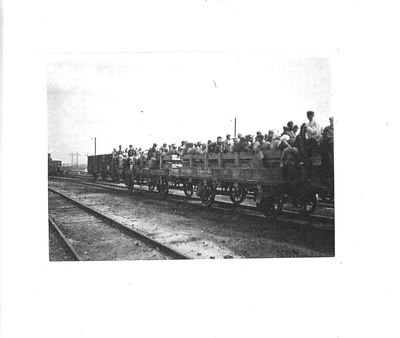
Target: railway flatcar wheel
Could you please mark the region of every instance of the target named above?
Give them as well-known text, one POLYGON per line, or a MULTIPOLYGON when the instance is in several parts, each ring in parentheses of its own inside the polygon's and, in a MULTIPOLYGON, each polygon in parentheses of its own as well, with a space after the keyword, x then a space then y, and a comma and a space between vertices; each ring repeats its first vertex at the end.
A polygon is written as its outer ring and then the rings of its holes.
POLYGON ((234 205, 237 206, 241 203, 243 202, 246 197, 247 193, 245 189, 241 188, 230 187, 229 190, 229 196, 234 205))
POLYGON ((312 194, 308 196, 300 199, 299 205, 300 209, 300 213, 305 216, 311 215, 315 210, 317 206, 317 196, 316 194, 312 194))
POLYGON ((183 188, 184 192, 187 197, 191 197, 192 196, 194 192, 194 188, 192 183, 185 183, 183 188))
POLYGON ((154 181, 153 180, 149 180, 148 186, 148 190, 151 191, 153 191, 155 189, 156 185, 154 181))
POLYGON ((169 190, 169 184, 167 179, 163 178, 161 179, 160 179, 157 185, 157 189, 159 193, 163 196, 166 196, 168 194, 169 190))
POLYGON ((199 195, 202 203, 204 206, 211 206, 215 199, 216 194, 216 190, 214 186, 210 185, 206 186, 204 184, 201 188, 200 186, 200 191, 199 195))
POLYGON ((282 198, 274 197, 267 197, 269 198, 264 198, 262 199, 259 207, 266 217, 269 217, 274 218, 278 216, 282 210, 283 206, 283 202, 282 198))

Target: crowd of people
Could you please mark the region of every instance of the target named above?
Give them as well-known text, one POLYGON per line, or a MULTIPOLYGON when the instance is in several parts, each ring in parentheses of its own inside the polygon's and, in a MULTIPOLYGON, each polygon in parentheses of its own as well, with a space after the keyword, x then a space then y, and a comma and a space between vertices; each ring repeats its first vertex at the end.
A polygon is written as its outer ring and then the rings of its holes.
POLYGON ((307 116, 308 122, 302 124, 300 128, 291 121, 284 126, 282 132, 275 129, 269 130, 268 134, 264 134, 258 130, 255 136, 238 134, 237 137, 232 138, 230 134, 226 135, 225 139, 219 136, 215 141, 208 140, 207 143, 200 142, 192 142, 183 140, 179 146, 165 143, 160 147, 155 143, 150 149, 135 148, 131 145, 123 150, 120 144, 118 151, 115 147, 112 154, 114 160, 121 168, 126 162, 131 164, 136 160, 143 158, 148 161, 156 160, 162 155, 177 155, 182 156, 186 154, 220 153, 235 152, 258 152, 264 150, 279 150, 282 152, 281 161, 282 166, 291 162, 297 155, 300 149, 309 152, 318 151, 325 156, 324 160, 333 161, 333 117, 329 118, 330 124, 323 129, 316 121, 314 111, 308 111, 307 116))

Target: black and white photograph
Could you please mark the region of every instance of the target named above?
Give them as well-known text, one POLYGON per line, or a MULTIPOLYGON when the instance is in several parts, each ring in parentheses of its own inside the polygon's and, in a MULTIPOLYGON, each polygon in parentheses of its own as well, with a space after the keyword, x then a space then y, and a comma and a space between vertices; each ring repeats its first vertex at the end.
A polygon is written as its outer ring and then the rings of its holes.
POLYGON ((396 151, 400 106, 398 98, 400 63, 398 5, 395 1, 239 0, 2 0, 0 8, 0 337, 117 338, 244 338, 399 338, 398 314, 400 299, 398 264, 398 169, 396 151))
POLYGON ((198 52, 162 52, 67 57, 49 62, 47 67, 48 133, 49 260, 219 259, 285 257, 333 257, 334 253, 334 120, 331 109, 331 74, 330 59, 321 57, 286 57, 266 53, 198 52))

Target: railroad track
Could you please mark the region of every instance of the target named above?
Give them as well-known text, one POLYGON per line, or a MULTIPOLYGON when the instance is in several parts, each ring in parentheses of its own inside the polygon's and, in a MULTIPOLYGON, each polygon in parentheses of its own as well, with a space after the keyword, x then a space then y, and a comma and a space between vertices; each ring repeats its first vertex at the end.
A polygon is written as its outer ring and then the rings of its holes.
MULTIPOLYGON (((300 216, 297 212, 288 210, 283 210, 281 215, 276 218, 277 221, 286 222, 290 221, 295 222, 305 222, 322 223, 328 225, 327 230, 334 230, 330 225, 334 224, 334 218, 332 217, 316 215, 312 215, 305 217, 300 216)), ((210 209, 219 210, 225 212, 243 214, 252 217, 265 219, 265 216, 254 206, 246 205, 234 206, 233 203, 216 200, 210 208, 210 209)), ((126 187, 115 183, 110 182, 96 181, 78 178, 57 177, 57 179, 69 181, 89 186, 98 187, 129 194, 129 193, 126 187)), ((199 198, 195 197, 187 197, 183 195, 169 194, 168 199, 181 203, 199 206, 203 206, 199 203, 199 198)), ((153 192, 148 191, 148 189, 135 185, 135 192, 146 193, 146 197, 157 198, 159 195, 153 192)))
POLYGON ((61 230, 60 228, 51 216, 49 216, 49 224, 53 229, 58 236, 65 245, 67 249, 70 256, 72 256, 72 260, 80 261, 83 260, 82 258, 72 245, 68 239, 61 230))
POLYGON ((156 240, 139 231, 121 223, 114 219, 52 188, 48 188, 49 192, 54 195, 49 204, 49 222, 65 243, 73 256, 78 260, 109 260, 132 259, 188 259, 192 258, 167 245, 156 240))
MULTIPOLYGON (((52 178, 71 179, 81 180, 85 181, 94 182, 99 182, 112 186, 120 186, 118 185, 120 184, 109 181, 100 179, 101 180, 94 180, 92 176, 90 175, 71 175, 67 176, 51 176, 52 178)), ((330 202, 321 200, 318 203, 319 206, 327 208, 334 208, 334 203, 335 202, 331 201, 330 202)), ((254 199, 252 193, 249 193, 246 198, 252 200, 254 199)), ((197 199, 199 199, 195 197, 191 198, 197 199)), ((135 185, 136 188, 139 185, 135 185)), ((240 206, 243 207, 243 205, 240 206)))

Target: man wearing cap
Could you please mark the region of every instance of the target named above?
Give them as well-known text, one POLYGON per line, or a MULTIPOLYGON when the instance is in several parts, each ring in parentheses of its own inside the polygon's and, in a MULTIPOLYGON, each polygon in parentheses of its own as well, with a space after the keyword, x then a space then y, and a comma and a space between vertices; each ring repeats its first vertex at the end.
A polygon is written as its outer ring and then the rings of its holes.
POLYGON ((234 152, 245 152, 248 147, 248 143, 246 139, 241 135, 243 134, 239 134, 238 136, 240 135, 240 139, 238 141, 234 146, 234 152))
POLYGON ((217 137, 216 146, 216 152, 219 153, 223 152, 223 141, 221 136, 219 136, 217 137))
POLYGON ((181 155, 182 153, 185 148, 185 144, 188 142, 184 140, 183 141, 182 139, 181 144, 178 148, 178 151, 181 155))
POLYGON ((312 111, 307 111, 307 117, 309 121, 309 122, 306 123, 307 130, 306 128, 307 138, 310 139, 314 139, 317 141, 319 141, 321 137, 321 133, 322 131, 320 125, 316 122, 314 117, 315 113, 312 111))
POLYGON ((119 149, 117 153, 117 155, 122 155, 123 154, 122 145, 119 145, 119 149))
POLYGON ((132 145, 129 145, 128 156, 131 157, 135 156, 135 151, 132 145))
POLYGON ((167 154, 169 150, 168 149, 167 143, 164 143, 160 150, 162 155, 167 154))
POLYGON ((174 144, 172 144, 172 148, 171 153, 173 155, 179 155, 177 148, 178 147, 174 144))
POLYGON ((156 149, 157 145, 155 142, 152 147, 152 148, 149 149, 147 159, 151 159, 153 157, 155 158, 156 157, 157 147, 156 149))
POLYGON ((263 141, 263 137, 261 133, 259 132, 257 132, 257 136, 256 134, 255 140, 252 146, 252 150, 255 152, 261 150, 261 146, 263 141))

